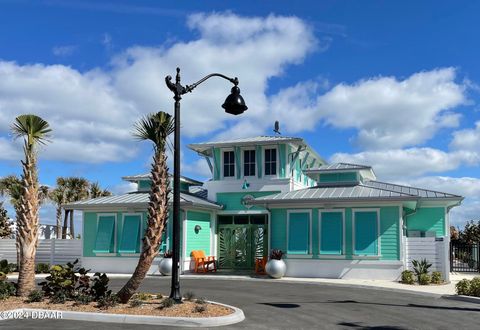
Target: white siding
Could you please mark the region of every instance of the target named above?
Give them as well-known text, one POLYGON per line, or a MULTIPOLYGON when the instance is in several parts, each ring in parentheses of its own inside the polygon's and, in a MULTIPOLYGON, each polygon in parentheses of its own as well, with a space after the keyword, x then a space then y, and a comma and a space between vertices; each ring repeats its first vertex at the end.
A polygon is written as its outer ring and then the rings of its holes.
POLYGON ((445 259, 445 247, 446 242, 442 241, 436 241, 434 237, 406 237, 406 243, 407 267, 410 271, 413 269, 412 260, 417 260, 426 259, 432 264, 431 271, 441 271, 444 275, 446 270, 445 259))

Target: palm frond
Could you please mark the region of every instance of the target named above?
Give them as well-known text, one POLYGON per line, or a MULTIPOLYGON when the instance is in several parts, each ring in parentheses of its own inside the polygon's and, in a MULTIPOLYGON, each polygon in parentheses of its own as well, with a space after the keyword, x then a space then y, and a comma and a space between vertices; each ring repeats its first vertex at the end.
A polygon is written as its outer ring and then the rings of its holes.
POLYGON ((52 131, 49 125, 49 123, 40 117, 32 114, 25 114, 19 116, 15 118, 15 121, 11 127, 11 129, 15 138, 25 137, 27 142, 30 147, 35 143, 44 144, 48 141, 49 133, 52 131))
POLYGON ((140 119, 134 126, 134 131, 133 133, 134 137, 140 140, 149 140, 153 142, 156 148, 164 147, 167 138, 174 130, 174 122, 173 117, 169 114, 160 110, 158 113, 149 114, 140 119))

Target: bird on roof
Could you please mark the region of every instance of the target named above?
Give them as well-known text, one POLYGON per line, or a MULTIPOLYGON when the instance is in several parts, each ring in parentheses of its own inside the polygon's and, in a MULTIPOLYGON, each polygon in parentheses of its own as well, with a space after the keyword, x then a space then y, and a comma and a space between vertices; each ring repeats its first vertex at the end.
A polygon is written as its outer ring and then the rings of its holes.
POLYGON ((273 128, 274 133, 281 135, 281 131, 280 133, 279 128, 280 130, 279 126, 279 122, 277 119, 274 124, 274 130, 273 128))

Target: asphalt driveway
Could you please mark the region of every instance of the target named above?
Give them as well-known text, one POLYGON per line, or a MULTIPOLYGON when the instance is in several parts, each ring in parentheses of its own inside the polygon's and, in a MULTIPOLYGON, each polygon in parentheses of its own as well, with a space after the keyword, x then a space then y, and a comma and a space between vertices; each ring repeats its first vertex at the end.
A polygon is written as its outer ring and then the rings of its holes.
MULTIPOLYGON (((480 329, 480 304, 475 304, 407 293, 391 292, 382 290, 318 284, 212 279, 182 279, 182 292, 191 291, 198 296, 236 306, 244 311, 246 320, 241 323, 226 327, 230 329, 480 329)), ((41 328, 74 329, 147 329, 151 330, 153 326, 127 325, 57 320, 20 320, 0 322, 0 329, 37 329, 41 328)), ((145 279, 141 291, 169 294, 170 278, 155 278, 145 279)), ((126 279, 111 279, 111 288, 119 289, 126 279)))

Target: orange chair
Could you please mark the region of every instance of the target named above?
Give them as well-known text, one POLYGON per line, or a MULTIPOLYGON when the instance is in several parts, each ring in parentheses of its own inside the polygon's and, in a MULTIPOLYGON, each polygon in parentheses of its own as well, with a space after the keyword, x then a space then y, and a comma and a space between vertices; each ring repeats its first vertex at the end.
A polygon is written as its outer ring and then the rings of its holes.
POLYGON ((202 250, 193 250, 191 253, 192 258, 194 259, 195 265, 194 272, 201 272, 205 273, 211 271, 212 271, 216 272, 217 270, 215 257, 213 256, 206 256, 204 251, 202 250), (209 269, 209 265, 213 265, 213 269, 209 269))
POLYGON ((255 273, 259 275, 265 275, 266 273, 266 269, 265 269, 267 261, 267 258, 265 257, 261 257, 263 258, 256 258, 255 261, 255 273))

